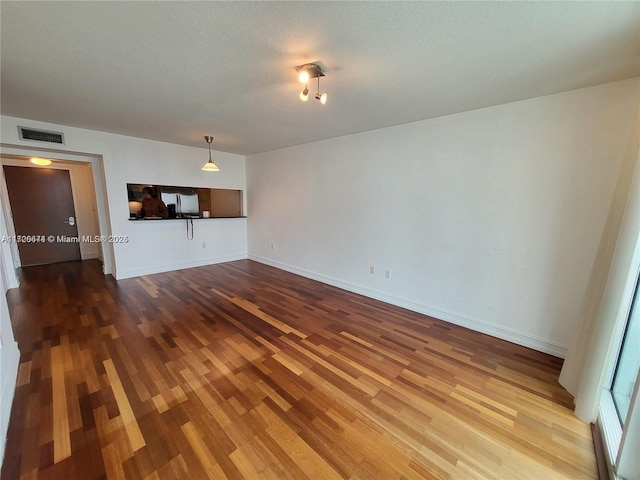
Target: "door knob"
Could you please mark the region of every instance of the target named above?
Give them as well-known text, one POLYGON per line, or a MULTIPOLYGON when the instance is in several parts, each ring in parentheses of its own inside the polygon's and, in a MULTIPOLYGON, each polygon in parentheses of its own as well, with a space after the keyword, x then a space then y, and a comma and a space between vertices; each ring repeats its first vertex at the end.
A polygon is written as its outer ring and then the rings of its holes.
POLYGON ((66 223, 72 226, 75 225, 75 218, 72 216, 71 216, 63 223, 66 223))

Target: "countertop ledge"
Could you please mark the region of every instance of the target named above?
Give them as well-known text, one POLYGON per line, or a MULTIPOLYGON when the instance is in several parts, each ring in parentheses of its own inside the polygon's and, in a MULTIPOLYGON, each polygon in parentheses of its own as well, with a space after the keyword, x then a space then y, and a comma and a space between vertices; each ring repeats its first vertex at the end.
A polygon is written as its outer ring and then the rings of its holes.
POLYGON ((143 221, 160 221, 191 220, 215 220, 224 219, 243 218, 247 218, 247 216, 239 216, 217 217, 206 217, 192 216, 190 217, 181 217, 163 218, 159 217, 143 218, 144 217, 138 218, 130 218, 127 220, 136 222, 143 221))

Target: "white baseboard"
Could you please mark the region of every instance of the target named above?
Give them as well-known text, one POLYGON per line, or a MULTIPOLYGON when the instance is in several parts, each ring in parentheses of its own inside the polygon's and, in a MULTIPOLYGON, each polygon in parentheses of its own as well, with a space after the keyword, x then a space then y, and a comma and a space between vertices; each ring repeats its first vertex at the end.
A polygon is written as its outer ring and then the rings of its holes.
POLYGON ((395 296, 347 282, 314 272, 296 267, 264 257, 248 254, 249 259, 283 270, 355 293, 391 304, 482 333, 561 358, 565 358, 567 349, 566 345, 512 329, 469 317, 455 312, 395 296))
POLYGON ((118 280, 146 275, 191 268, 227 262, 245 259, 247 258, 247 254, 242 254, 230 256, 203 259, 192 261, 161 265, 145 268, 126 270, 119 269, 114 273, 114 277, 118 280))
POLYGON ((0 467, 4 458, 7 436, 7 432, 9 423, 16 385, 16 381, 20 358, 20 353, 16 342, 12 342, 0 347, 0 352, 2 368, 0 373, 1 377, 0 410, 0 467))

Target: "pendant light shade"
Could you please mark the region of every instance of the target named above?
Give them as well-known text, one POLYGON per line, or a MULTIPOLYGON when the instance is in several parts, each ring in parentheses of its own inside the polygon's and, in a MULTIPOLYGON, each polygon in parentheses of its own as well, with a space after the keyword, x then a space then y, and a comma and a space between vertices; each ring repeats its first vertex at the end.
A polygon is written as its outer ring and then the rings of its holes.
POLYGON ((208 162, 203 165, 201 169, 201 170, 211 172, 215 172, 220 171, 219 167, 214 163, 213 164, 211 153, 211 144, 213 140, 213 136, 205 136, 205 141, 208 143, 209 147, 209 158, 208 162))
POLYGON ((220 171, 219 167, 217 167, 217 165, 212 162, 208 162, 200 169, 204 171, 215 172, 220 171))

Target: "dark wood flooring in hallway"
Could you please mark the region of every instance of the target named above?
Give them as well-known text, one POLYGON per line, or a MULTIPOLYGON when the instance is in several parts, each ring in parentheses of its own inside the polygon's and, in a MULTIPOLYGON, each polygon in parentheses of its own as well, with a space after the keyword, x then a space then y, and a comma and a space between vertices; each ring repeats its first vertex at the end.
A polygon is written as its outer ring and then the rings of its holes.
POLYGON ((572 415, 572 398, 557 384, 561 360, 535 351, 253 262, 246 260, 119 281, 103 276, 96 261, 23 268, 21 286, 7 294, 21 359, 1 479, 260 479, 504 479, 587 479, 598 478, 590 428, 572 415))

